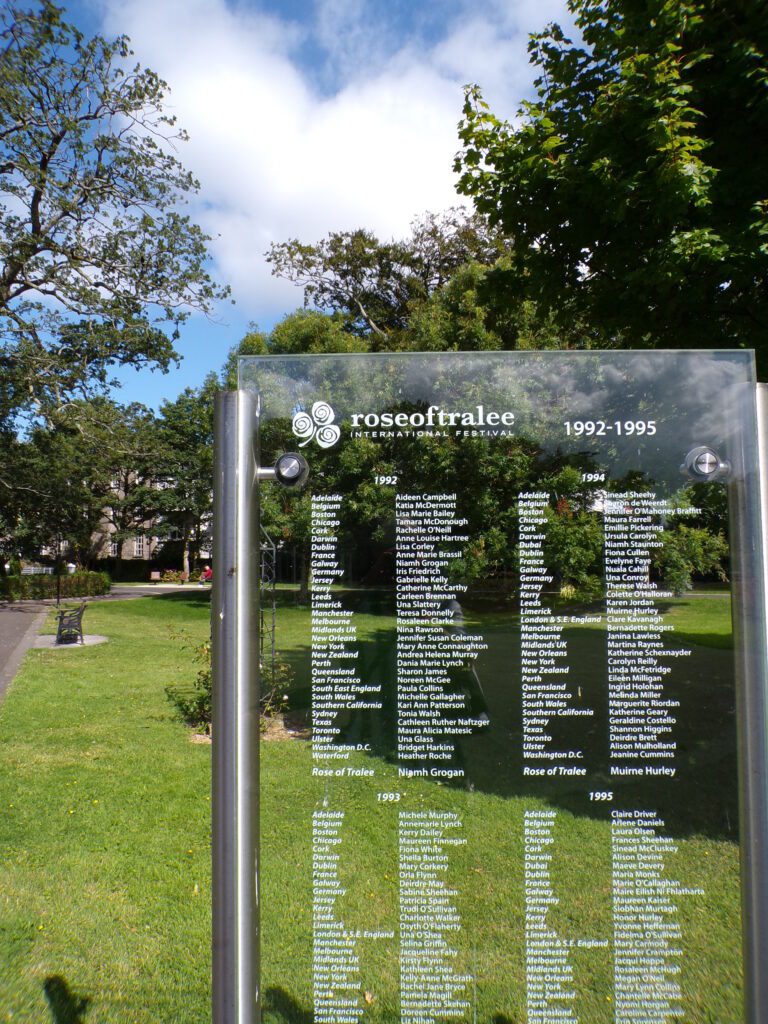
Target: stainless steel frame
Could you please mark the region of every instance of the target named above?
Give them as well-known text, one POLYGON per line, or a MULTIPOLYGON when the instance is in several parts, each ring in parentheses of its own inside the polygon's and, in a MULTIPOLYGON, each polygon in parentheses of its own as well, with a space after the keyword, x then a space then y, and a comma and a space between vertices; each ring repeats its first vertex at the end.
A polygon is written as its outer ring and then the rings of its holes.
POLYGON ((254 494, 256 467, 254 448, 256 436, 256 399, 250 392, 219 392, 215 407, 214 582, 212 603, 213 707, 212 850, 213 872, 213 1024, 257 1024, 260 1019, 258 857, 259 788, 258 569, 258 502, 254 494))
POLYGON ((762 1024, 768 1020, 768 834, 768 559, 768 385, 758 384, 756 388, 756 406, 748 409, 743 426, 742 479, 743 492, 733 504, 736 510, 732 539, 733 589, 733 622, 740 700, 742 862, 742 908, 744 928, 745 1019, 751 1024, 762 1024), (751 468, 758 466, 756 477, 751 468))

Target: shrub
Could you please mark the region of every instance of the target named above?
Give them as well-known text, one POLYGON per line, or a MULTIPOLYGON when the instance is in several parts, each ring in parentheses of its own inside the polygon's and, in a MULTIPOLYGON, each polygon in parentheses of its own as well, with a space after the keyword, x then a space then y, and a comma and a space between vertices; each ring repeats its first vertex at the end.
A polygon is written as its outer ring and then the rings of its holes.
POLYGON ((113 581, 145 583, 150 579, 150 572, 160 570, 164 567, 154 559, 125 558, 124 559, 111 556, 99 559, 100 567, 109 573, 113 581))
POLYGON ((184 688, 169 686, 165 688, 166 697, 174 704, 179 715, 187 724, 210 734, 212 711, 212 691, 211 642, 210 638, 198 644, 193 643, 185 631, 171 633, 171 639, 183 641, 181 646, 183 650, 191 651, 194 663, 200 666, 195 679, 190 687, 184 688))
POLYGON ((714 576, 722 582, 727 582, 727 576, 723 567, 723 561, 728 553, 728 544, 722 534, 715 534, 704 528, 681 525, 675 529, 663 531, 662 546, 654 551, 653 564, 668 587, 679 596, 692 589, 694 576, 714 576))
MULTIPOLYGON (((198 644, 194 643, 185 631, 171 633, 172 640, 182 640, 181 649, 192 652, 193 660, 200 667, 192 684, 186 687, 167 686, 164 692, 185 723, 208 734, 211 730, 212 712, 212 687, 211 642, 210 638, 198 644)), ((262 717, 268 718, 288 709, 288 692, 293 681, 294 671, 286 662, 276 661, 268 679, 261 688, 260 707, 262 717)))
POLYGON ((0 577, 0 598, 7 600, 24 600, 31 599, 42 600, 56 598, 59 593, 62 598, 72 598, 103 595, 109 593, 111 582, 107 573, 83 571, 59 576, 45 574, 10 576, 0 577))
POLYGON ((260 701, 261 713, 266 719, 289 709, 289 692, 294 679, 294 670, 287 662, 276 660, 268 671, 264 671, 264 666, 262 666, 262 681, 260 701))

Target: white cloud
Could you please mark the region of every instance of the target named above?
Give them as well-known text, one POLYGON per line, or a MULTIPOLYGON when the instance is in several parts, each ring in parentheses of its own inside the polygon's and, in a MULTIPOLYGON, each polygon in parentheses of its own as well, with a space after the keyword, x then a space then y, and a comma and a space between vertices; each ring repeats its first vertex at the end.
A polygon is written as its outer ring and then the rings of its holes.
POLYGON ((169 106, 192 139, 181 151, 182 162, 201 180, 202 191, 192 213, 215 239, 212 246, 220 277, 231 284, 241 312, 264 322, 301 302, 299 290, 272 279, 262 256, 270 242, 295 237, 311 242, 330 231, 366 226, 386 237, 402 235, 415 215, 455 204, 453 165, 464 82, 479 81, 496 112, 511 117, 533 78, 526 57, 527 33, 564 14, 564 0, 475 0, 464 16, 454 10, 441 38, 425 45, 423 37, 397 39, 370 0, 318 0, 314 23, 286 22, 243 5, 233 6, 222 0, 104 0, 104 31, 129 34, 138 59, 161 74, 172 86, 169 106), (320 90, 323 70, 300 65, 299 54, 321 54, 326 67, 335 66, 335 88, 320 90))
POLYGON ((327 77, 333 81, 345 81, 367 71, 376 70, 393 42, 388 26, 379 17, 372 15, 366 0, 318 0, 315 6, 314 38, 319 48, 324 52, 327 77))

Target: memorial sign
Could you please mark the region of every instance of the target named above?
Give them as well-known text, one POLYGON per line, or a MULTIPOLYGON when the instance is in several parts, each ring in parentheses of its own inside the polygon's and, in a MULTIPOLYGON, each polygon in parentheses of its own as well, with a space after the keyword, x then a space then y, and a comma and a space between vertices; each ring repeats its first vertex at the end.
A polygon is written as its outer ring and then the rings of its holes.
MULTIPOLYGON (((249 842, 258 856, 259 888, 232 928, 252 927, 261 949, 253 978, 254 1018, 273 1024, 680 1024, 756 1024, 765 1006, 759 963, 765 952, 765 592, 758 473, 757 419, 751 355, 745 352, 346 354, 242 359, 240 388, 253 395, 257 530, 261 551, 261 598, 241 590, 254 616, 239 643, 260 644, 262 737, 242 762, 256 818, 238 851, 248 873, 249 842)), ((239 714, 220 696, 219 714, 239 714)), ((228 750, 242 742, 226 732, 228 750)))

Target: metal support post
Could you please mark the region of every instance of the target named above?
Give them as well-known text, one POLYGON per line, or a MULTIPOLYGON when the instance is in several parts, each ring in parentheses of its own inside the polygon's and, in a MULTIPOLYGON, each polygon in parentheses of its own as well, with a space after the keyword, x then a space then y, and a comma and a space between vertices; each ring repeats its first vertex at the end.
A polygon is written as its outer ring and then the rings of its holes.
POLYGON ((768 1021, 768 869, 768 659, 766 654, 768 644, 768 385, 758 383, 756 399, 758 480, 751 490, 753 499, 749 504, 759 510, 755 521, 742 523, 738 535, 739 550, 734 552, 737 570, 743 577, 739 589, 743 605, 734 607, 734 627, 745 630, 740 646, 745 652, 740 674, 741 692, 741 733, 744 750, 742 763, 747 766, 742 782, 742 816, 746 843, 742 858, 743 882, 743 907, 746 937, 745 971, 747 1020, 752 1024, 768 1021))
POLYGON ((258 583, 258 510, 254 491, 256 472, 254 448, 256 417, 256 399, 247 391, 217 393, 215 410, 214 571, 212 606, 213 740, 212 812, 213 904, 213 1024, 258 1024, 260 1019, 258 869, 259 634, 258 583))

